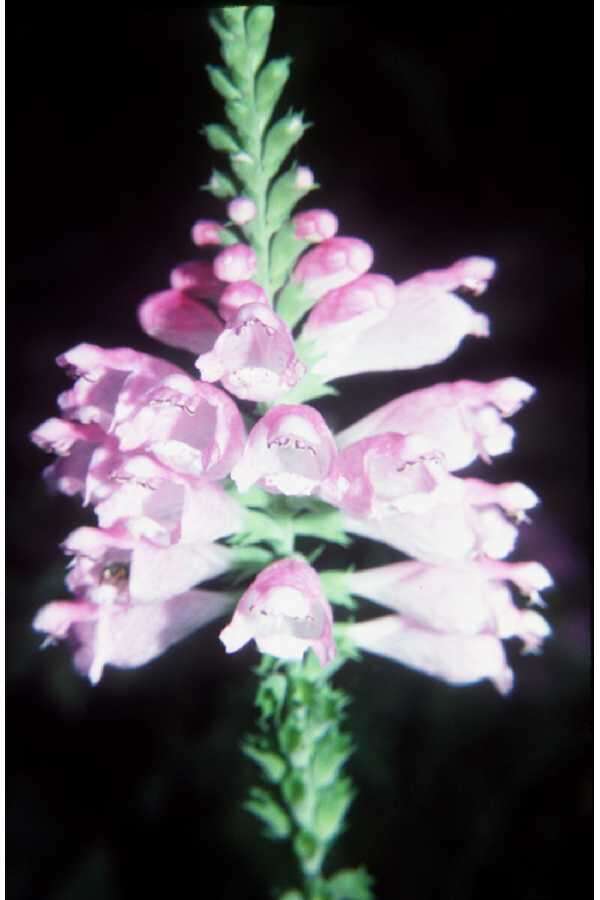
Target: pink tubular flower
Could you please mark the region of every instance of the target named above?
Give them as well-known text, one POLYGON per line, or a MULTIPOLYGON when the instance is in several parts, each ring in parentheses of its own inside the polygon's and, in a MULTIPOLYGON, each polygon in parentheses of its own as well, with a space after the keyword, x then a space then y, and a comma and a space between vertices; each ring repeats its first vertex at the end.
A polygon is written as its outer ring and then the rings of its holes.
MULTIPOLYGON (((451 292, 451 286, 477 284, 481 292, 485 283, 482 277, 480 261, 462 260, 445 270, 415 277, 395 287, 393 302, 386 307, 381 304, 358 302, 351 288, 343 297, 327 295, 313 309, 305 325, 302 336, 313 344, 313 351, 320 358, 314 367, 314 373, 328 380, 367 371, 387 371, 417 368, 442 361, 455 351, 465 335, 488 336, 490 323, 485 315, 475 313, 469 305, 451 292)), ((487 261, 490 276, 493 269, 493 261, 487 261)))
POLYGON ((203 381, 213 382, 220 380, 225 388, 241 399, 272 402, 297 384, 307 371, 296 355, 293 338, 287 325, 265 303, 251 303, 241 307, 217 340, 212 351, 199 357, 196 363, 203 381))
POLYGON ((227 211, 230 219, 237 225, 245 225, 254 219, 257 211, 256 204, 249 198, 241 196, 234 199, 228 204, 227 211))
POLYGON ((256 253, 251 247, 245 244, 239 243, 227 247, 220 252, 213 261, 213 270, 216 277, 223 282, 235 282, 250 279, 256 270, 256 253))
POLYGON ((214 275, 212 262, 206 261, 192 260, 178 265, 170 272, 170 285, 173 290, 184 292, 194 299, 208 299, 217 300, 223 288, 222 284, 214 275))
POLYGON ((207 540, 187 544, 179 543, 165 547, 159 547, 147 541, 134 539, 121 523, 109 529, 82 527, 72 532, 63 543, 64 552, 73 557, 66 580, 67 587, 76 595, 84 594, 92 602, 125 602, 148 603, 161 602, 202 582, 216 577, 227 571, 231 564, 231 550, 207 540))
POLYGON ((406 394, 382 406, 337 435, 336 442, 341 449, 364 438, 387 432, 411 433, 418 432, 428 436, 444 454, 447 467, 451 471, 463 468, 480 456, 489 463, 490 457, 510 451, 515 431, 504 421, 504 417, 513 415, 534 393, 534 387, 517 378, 507 378, 487 383, 480 383, 467 380, 438 385, 406 394))
POLYGON ((176 543, 189 544, 210 542, 238 531, 241 526, 242 511, 238 503, 217 483, 182 475, 160 464, 147 455, 129 455, 121 458, 117 457, 105 464, 99 463, 98 470, 90 466, 91 474, 96 476, 95 497, 102 498, 98 501, 94 498, 96 512, 100 527, 110 529, 117 525, 124 527, 133 538, 146 540, 158 546, 169 546, 176 543))
POLYGON ((213 480, 225 477, 242 454, 245 440, 245 429, 239 412, 234 402, 222 391, 208 384, 198 382, 182 374, 167 376, 144 394, 130 417, 118 425, 115 431, 122 452, 145 450, 151 453, 163 464, 175 472, 195 476, 205 475, 213 480))
POLYGON ((260 652, 285 659, 301 660, 308 649, 313 649, 321 664, 325 665, 335 657, 336 650, 333 635, 333 618, 330 606, 322 590, 320 580, 314 569, 305 562, 295 559, 284 559, 267 566, 255 579, 240 600, 230 624, 222 631, 220 636, 227 653, 235 652, 253 638, 260 652))
POLYGON ((504 558, 514 549, 518 529, 506 519, 501 510, 505 511, 518 522, 524 520, 523 510, 531 508, 537 501, 535 494, 524 485, 517 483, 494 485, 475 479, 462 479, 449 475, 444 488, 443 501, 418 514, 410 513, 395 514, 376 520, 361 519, 345 515, 345 528, 352 533, 383 542, 421 561, 436 564, 469 560, 487 556, 496 559, 504 558))
POLYGON ((314 209, 299 213, 293 217, 295 236, 299 239, 316 243, 330 239, 336 235, 338 228, 338 219, 331 211, 324 209, 314 209))
POLYGON ((265 305, 270 306, 269 301, 263 289, 255 282, 247 280, 232 283, 225 288, 219 300, 218 311, 222 318, 227 322, 233 319, 241 307, 250 304, 260 303, 265 305))
POLYGON ((268 491, 290 495, 309 495, 315 492, 326 479, 332 477, 336 454, 335 442, 322 416, 314 408, 304 405, 278 405, 267 412, 251 430, 242 458, 233 469, 231 475, 240 491, 244 492, 257 482, 268 491))
POLYGON ((213 245, 221 245, 220 232, 223 226, 218 221, 210 220, 198 220, 194 225, 191 233, 193 243, 198 246, 213 245))
POLYGON ((366 272, 373 262, 373 252, 370 246, 362 240, 346 237, 332 237, 307 252, 296 265, 293 278, 298 283, 302 283, 305 295, 310 299, 317 300, 329 291, 351 282, 366 272))
POLYGON ((421 513, 441 503, 445 496, 445 488, 449 484, 452 496, 454 486, 448 476, 442 456, 427 437, 417 434, 405 435, 389 433, 363 439, 350 445, 338 455, 336 465, 336 489, 331 492, 326 484, 321 495, 353 516, 379 518, 395 513, 421 513))
POLYGON ((411 561, 395 563, 348 574, 347 583, 350 591, 396 611, 416 625, 438 632, 469 635, 481 633, 493 634, 501 639, 520 637, 528 651, 536 650, 551 631, 544 619, 535 611, 519 609, 513 602, 506 580, 521 585, 523 566, 541 589, 553 584, 550 575, 539 563, 500 563, 488 561, 436 566, 411 561))
POLYGON ((145 333, 166 345, 198 354, 211 349, 223 329, 223 324, 219 319, 207 306, 194 300, 180 290, 167 290, 150 296, 143 301, 138 308, 138 320, 145 333))
POLYGON ((77 670, 95 684, 100 680, 106 664, 121 668, 136 668, 163 654, 169 647, 228 611, 234 603, 229 595, 212 591, 190 590, 151 606, 133 603, 97 603, 84 599, 72 601, 54 601, 39 610, 33 623, 34 629, 56 640, 69 639, 74 645, 74 663, 77 670))
POLYGON ((105 349, 92 344, 80 344, 57 358, 57 363, 75 375, 76 381, 71 390, 59 394, 58 403, 65 417, 87 424, 96 423, 108 432, 115 424, 130 413, 140 396, 158 380, 181 371, 175 366, 165 361, 128 348, 105 349))
POLYGON ((470 635, 438 633, 419 626, 395 614, 348 626, 348 634, 360 649, 389 658, 406 666, 454 685, 472 684, 488 678, 503 695, 509 693, 513 684, 513 673, 507 661, 501 640, 496 636, 489 634, 470 635))

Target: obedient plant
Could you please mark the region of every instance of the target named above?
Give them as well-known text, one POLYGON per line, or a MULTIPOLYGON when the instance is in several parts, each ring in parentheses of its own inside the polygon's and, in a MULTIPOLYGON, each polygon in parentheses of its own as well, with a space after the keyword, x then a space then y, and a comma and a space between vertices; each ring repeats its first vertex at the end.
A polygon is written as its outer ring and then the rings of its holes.
POLYGON ((395 285, 393 277, 373 272, 374 251, 363 238, 339 235, 337 214, 323 208, 297 208, 317 187, 312 171, 296 160, 296 146, 308 126, 301 112, 274 113, 290 72, 290 59, 265 60, 275 10, 268 6, 222 8, 210 21, 220 41, 223 66, 208 66, 209 79, 224 101, 226 122, 205 127, 210 147, 224 154, 230 171, 214 170, 205 189, 227 205, 223 220, 199 219, 190 230, 198 257, 173 268, 169 285, 140 302, 138 317, 142 329, 158 342, 191 353, 186 369, 132 349, 80 344, 56 360, 75 381, 58 399, 61 417, 48 419, 33 432, 32 440, 58 457, 43 473, 51 486, 93 508, 98 527, 77 527, 61 545, 70 559, 66 583, 74 598, 54 600, 38 612, 33 625, 49 642, 65 639, 73 647, 75 667, 96 684, 107 666, 140 667, 207 622, 227 616, 220 638, 228 654, 252 642, 259 652, 256 732, 243 745, 261 772, 261 784, 252 789, 246 804, 271 838, 290 841, 299 865, 299 883, 280 887, 285 898, 369 898, 371 880, 363 867, 326 873, 328 851, 345 825, 354 790, 343 769, 353 747, 345 726, 348 697, 330 682, 342 663, 358 664, 361 651, 380 655, 456 686, 488 679, 502 694, 512 690, 513 676, 502 641, 517 637, 525 652, 538 652, 551 628, 534 606, 553 581, 541 563, 505 561, 537 496, 522 483, 492 483, 456 474, 480 457, 487 462, 511 449, 515 431, 506 421, 532 396, 535 388, 513 376, 486 383, 458 380, 404 394, 335 435, 313 402, 345 388, 329 382, 368 371, 403 371, 442 362, 469 336, 487 337, 490 321, 456 293, 461 289, 478 298, 494 274, 494 261, 473 255, 395 285), (407 558, 374 568, 355 572, 350 550, 346 569, 319 570, 315 561, 328 541, 349 549, 354 535, 387 544, 407 558), (201 587, 217 577, 219 590, 201 587))

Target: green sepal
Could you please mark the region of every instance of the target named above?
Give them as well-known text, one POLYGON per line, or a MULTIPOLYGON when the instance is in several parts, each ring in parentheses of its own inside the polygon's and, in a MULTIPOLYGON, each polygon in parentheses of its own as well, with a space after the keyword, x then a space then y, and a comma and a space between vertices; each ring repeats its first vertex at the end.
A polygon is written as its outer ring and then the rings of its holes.
POLYGON ((306 188, 297 186, 297 165, 295 164, 275 180, 269 192, 267 200, 267 225, 272 233, 276 232, 288 219, 294 207, 305 195, 318 188, 317 184, 313 184, 306 188))
POLYGON ((274 6, 262 5, 252 6, 246 21, 246 34, 248 49, 248 58, 254 73, 260 66, 264 59, 269 42, 275 14, 274 6))
POLYGON ((228 6, 222 7, 220 11, 226 26, 233 34, 243 35, 244 31, 244 19, 248 6, 242 5, 237 5, 235 6, 228 6))
POLYGON ((225 105, 225 110, 227 118, 235 128, 243 143, 247 145, 252 138, 255 127, 254 114, 252 109, 244 100, 235 99, 228 101, 225 105))
POLYGON ((273 553, 265 548, 254 545, 247 546, 232 547, 232 557, 231 570, 233 577, 233 584, 236 585, 255 577, 259 572, 273 561, 273 553))
POLYGON ((248 193, 252 196, 256 196, 260 175, 260 166, 258 166, 255 159, 248 153, 244 151, 231 154, 229 159, 232 170, 246 188, 248 193))
POLYGON ((272 783, 279 783, 285 774, 287 766, 284 760, 278 755, 259 746, 256 741, 248 740, 242 746, 242 751, 247 757, 251 759, 258 765, 266 779, 272 783))
POLYGON ((243 505, 249 508, 265 509, 272 500, 272 495, 263 490, 257 486, 253 486, 243 493, 238 491, 234 482, 231 482, 232 487, 230 489, 235 495, 237 500, 243 505))
POLYGON ((322 788, 319 792, 314 819, 314 831, 322 841, 330 841, 339 833, 347 811, 355 795, 350 778, 340 778, 327 787, 322 788))
POLYGON ((312 748, 306 744, 304 731, 302 724, 294 720, 293 717, 288 717, 279 730, 278 739, 281 750, 295 765, 304 766, 309 763, 312 751, 312 748))
POLYGON ((342 546, 348 546, 352 541, 344 529, 342 514, 336 509, 327 504, 316 501, 317 509, 311 513, 306 513, 294 519, 294 528, 296 535, 320 538, 342 546))
POLYGON ((278 315, 287 323, 290 328, 294 328, 295 326, 312 307, 317 301, 305 295, 304 286, 301 282, 297 282, 290 280, 281 291, 278 298, 276 307, 278 315))
POLYGON ((254 786, 250 791, 250 796, 243 807, 261 820, 267 827, 266 836, 272 839, 285 839, 291 834, 291 822, 285 811, 274 799, 268 791, 254 786))
POLYGON ((237 86, 243 91, 247 87, 248 77, 247 73, 248 63, 248 53, 245 39, 229 34, 226 38, 222 40, 221 47, 221 54, 237 86))
POLYGON ((277 172, 290 151, 301 138, 309 126, 302 120, 302 114, 291 111, 275 123, 266 134, 262 158, 263 168, 268 178, 272 178, 277 172))
POLYGON ((235 244, 239 242, 239 237, 232 232, 225 228, 221 228, 219 232, 219 236, 220 242, 223 246, 229 246, 235 244))
POLYGON ((224 199, 236 196, 238 192, 234 184, 229 177, 214 168, 208 183, 201 188, 219 199, 224 199))
POLYGON ((233 35, 217 15, 211 15, 209 18, 209 25, 215 32, 222 42, 228 41, 232 39, 233 35))
POLYGON ((324 592, 331 603, 350 609, 356 609, 358 604, 349 590, 348 579, 348 572, 343 570, 330 570, 318 572, 324 592))
POLYGON ((213 87, 221 96, 227 100, 240 100, 241 94, 237 87, 232 83, 223 69, 217 66, 207 65, 206 68, 210 82, 213 87))
POLYGON ((278 403, 293 404, 302 404, 315 399, 325 396, 338 396, 339 392, 336 388, 324 382, 320 377, 308 372, 294 388, 279 397, 278 403))
POLYGON ((290 519, 282 517, 275 517, 265 512, 254 510, 248 510, 245 516, 243 530, 237 533, 231 540, 231 544, 245 546, 262 542, 269 544, 278 553, 282 555, 288 555, 293 552, 294 528, 290 519))
POLYGON ((270 278, 272 289, 275 292, 279 290, 287 278, 301 253, 309 246, 309 242, 300 239, 295 236, 295 227, 292 221, 287 221, 275 234, 271 243, 270 252, 270 278))
POLYGON ((258 75, 256 83, 255 100, 257 112, 265 121, 269 121, 286 83, 289 77, 291 61, 290 56, 279 59, 275 59, 268 62, 258 75))
POLYGON ((205 127, 203 131, 208 143, 212 149, 222 152, 232 153, 236 153, 240 150, 239 146, 227 128, 218 124, 212 124, 205 127))
POLYGON ((363 866, 356 869, 348 869, 340 870, 328 879, 326 883, 330 900, 374 900, 374 895, 372 891, 373 879, 363 866))

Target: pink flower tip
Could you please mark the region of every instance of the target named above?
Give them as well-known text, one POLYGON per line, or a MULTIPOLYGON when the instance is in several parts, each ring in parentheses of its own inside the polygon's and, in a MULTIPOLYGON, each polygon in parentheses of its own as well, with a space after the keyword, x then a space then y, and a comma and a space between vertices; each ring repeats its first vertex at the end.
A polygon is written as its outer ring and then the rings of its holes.
POLYGON ((256 204, 249 198, 241 196, 232 200, 228 205, 227 210, 229 218, 237 225, 245 225, 255 218, 257 211, 256 204))
POLYGON ((250 280, 242 280, 228 285, 223 292, 219 300, 218 311, 222 318, 227 322, 235 316, 240 308, 249 304, 254 304, 258 303, 270 306, 269 301, 263 289, 257 283, 250 280))
POLYGON ((221 245, 220 232, 223 226, 219 222, 212 220, 198 220, 192 228, 191 234, 193 243, 198 246, 213 245, 221 245))
POLYGON ((331 238, 337 233, 338 227, 338 219, 331 211, 323 209, 315 209, 302 212, 293 217, 293 221, 295 229, 295 236, 299 239, 317 243, 331 238))
POLYGON ((236 282, 250 279, 256 270, 256 253, 249 245, 239 243, 227 247, 218 254, 213 263, 213 270, 216 277, 225 282, 236 282))
POLYGON ((298 190, 309 190, 314 184, 314 175, 311 169, 305 166, 301 166, 296 170, 295 185, 298 190))

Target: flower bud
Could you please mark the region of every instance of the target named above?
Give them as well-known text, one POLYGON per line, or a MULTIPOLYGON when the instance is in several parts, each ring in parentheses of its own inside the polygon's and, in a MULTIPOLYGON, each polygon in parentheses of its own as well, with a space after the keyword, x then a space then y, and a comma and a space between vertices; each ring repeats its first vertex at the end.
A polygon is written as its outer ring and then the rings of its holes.
POLYGON ((366 272, 371 266, 373 259, 373 251, 367 243, 355 238, 335 237, 321 243, 303 256, 296 267, 294 274, 294 281, 303 283, 305 294, 312 299, 318 299, 329 291, 347 284, 366 272))
POLYGON ((192 229, 192 240, 197 246, 214 245, 221 245, 221 240, 219 234, 222 228, 221 223, 213 220, 198 220, 194 225, 192 229))
POLYGON ((295 236, 300 239, 317 243, 331 238, 337 233, 338 225, 337 217, 330 210, 316 209, 298 213, 293 219, 295 230, 295 236))
POLYGON ((233 318, 237 313, 239 308, 248 304, 261 303, 266 305, 270 305, 267 297, 263 289, 255 282, 248 280, 243 280, 231 284, 227 286, 220 297, 218 309, 220 315, 226 322, 233 318))
POLYGON ((257 210, 255 202, 246 197, 240 196, 231 201, 228 205, 227 210, 230 219, 237 225, 245 225, 255 218, 257 210))
POLYGON ((256 255, 254 250, 246 244, 238 243, 224 249, 215 259, 213 263, 213 270, 216 277, 225 282, 235 282, 249 279, 254 274, 256 267, 256 255))

